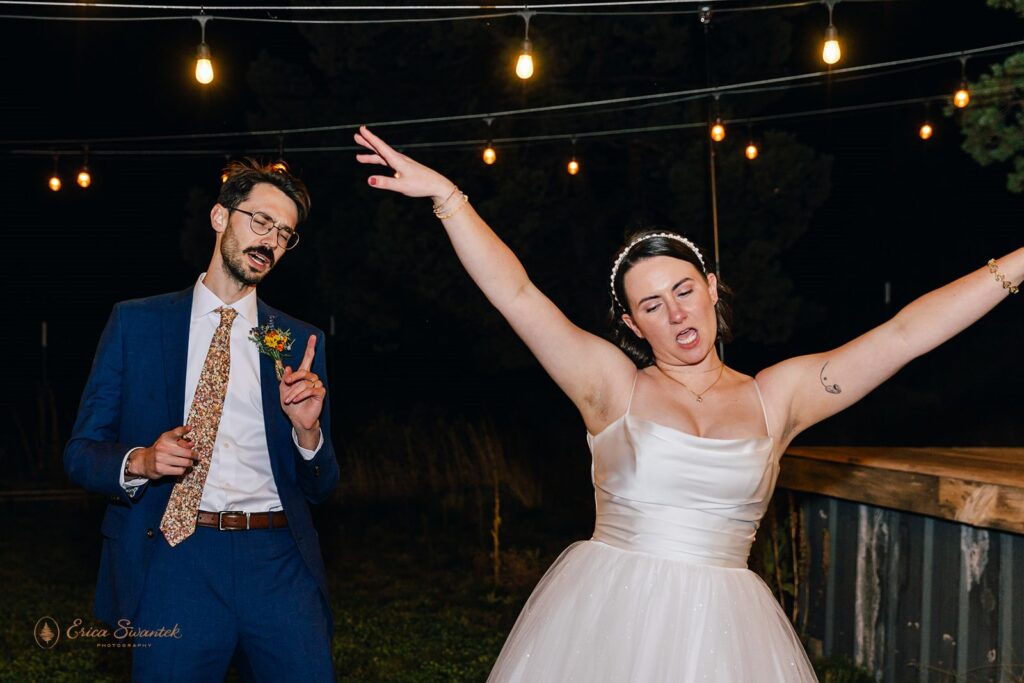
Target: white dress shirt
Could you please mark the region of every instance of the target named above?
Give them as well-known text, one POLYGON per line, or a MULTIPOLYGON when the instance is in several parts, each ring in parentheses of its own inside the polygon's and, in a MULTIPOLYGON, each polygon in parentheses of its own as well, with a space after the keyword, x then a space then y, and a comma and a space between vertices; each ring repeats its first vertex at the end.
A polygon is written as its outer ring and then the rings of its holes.
MULTIPOLYGON (((265 432, 259 351, 249 337, 250 330, 258 325, 256 295, 254 291, 229 306, 238 312, 231 329, 230 344, 230 370, 222 416, 219 424, 210 467, 199 509, 213 512, 228 511, 262 512, 282 509, 272 471, 265 432)), ((227 305, 203 284, 204 272, 195 284, 191 312, 185 385, 185 413, 182 417, 182 424, 186 423, 205 359, 220 319, 217 308, 227 305)), ((306 461, 312 459, 323 445, 322 432, 316 450, 302 449, 293 428, 292 438, 300 454, 306 461)), ((122 485, 130 495, 147 480, 143 478, 124 481, 122 468, 122 485)), ((269 409, 279 409, 276 403, 269 409)))

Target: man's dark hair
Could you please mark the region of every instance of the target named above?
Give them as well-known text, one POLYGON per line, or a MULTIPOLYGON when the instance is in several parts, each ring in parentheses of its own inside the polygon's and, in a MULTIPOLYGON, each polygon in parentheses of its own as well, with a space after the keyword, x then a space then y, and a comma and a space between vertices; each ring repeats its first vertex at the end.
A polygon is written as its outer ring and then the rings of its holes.
POLYGON ((279 189, 296 203, 299 224, 307 218, 310 208, 310 198, 308 190, 302 181, 290 173, 287 165, 282 160, 269 164, 262 164, 251 157, 230 162, 223 171, 227 177, 221 188, 217 202, 228 209, 234 209, 248 198, 254 186, 260 183, 268 183, 279 189))

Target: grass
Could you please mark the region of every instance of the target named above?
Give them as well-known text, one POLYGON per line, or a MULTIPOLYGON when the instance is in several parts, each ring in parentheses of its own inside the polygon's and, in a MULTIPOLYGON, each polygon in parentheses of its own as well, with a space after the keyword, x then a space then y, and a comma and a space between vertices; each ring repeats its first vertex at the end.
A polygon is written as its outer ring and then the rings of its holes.
MULTIPOLYGON (((443 525, 413 508, 388 507, 320 510, 318 525, 329 571, 335 627, 333 654, 340 682, 450 683, 484 681, 531 587, 577 529, 551 530, 551 520, 514 516, 513 529, 518 530, 503 553, 503 584, 496 588, 491 581, 489 543, 467 525, 461 530, 449 520, 443 525)), ((64 630, 74 617, 83 619, 83 625, 101 626, 91 615, 91 601, 98 562, 102 500, 91 499, 87 502, 19 503, 0 508, 0 519, 7 531, 0 539, 0 584, 5 587, 0 609, 0 683, 124 681, 130 677, 130 651, 96 647, 97 639, 61 640, 53 649, 43 650, 34 642, 33 628, 42 616, 53 616, 64 630)), ((829 683, 857 683, 871 679, 847 661, 833 660, 818 669, 822 681, 829 683)))
MULTIPOLYGON (((402 520, 380 525, 375 511, 324 510, 320 527, 330 578, 335 628, 333 651, 339 681, 350 683, 369 681, 428 682, 484 680, 533 583, 543 568, 536 551, 525 554, 533 561, 512 566, 528 567, 529 576, 513 576, 510 585, 497 589, 490 583, 485 544, 476 551, 402 527, 402 520)), ((96 647, 97 639, 60 640, 53 649, 44 650, 35 643, 32 629, 43 615, 55 618, 63 630, 77 617, 86 625, 103 626, 91 616, 91 602, 98 563, 102 502, 22 504, 2 509, 2 522, 8 531, 0 539, 0 581, 5 588, 0 609, 0 682, 55 681, 123 681, 129 679, 130 651, 96 647)))

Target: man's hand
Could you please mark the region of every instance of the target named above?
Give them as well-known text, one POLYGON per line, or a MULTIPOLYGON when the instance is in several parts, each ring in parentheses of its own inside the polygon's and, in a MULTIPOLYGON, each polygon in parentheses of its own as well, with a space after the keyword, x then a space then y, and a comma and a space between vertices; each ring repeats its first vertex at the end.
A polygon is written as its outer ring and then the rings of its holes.
POLYGON ((290 366, 286 367, 279 386, 281 407, 292 423, 301 446, 310 449, 315 448, 319 440, 319 418, 322 411, 326 388, 317 375, 310 370, 315 355, 316 335, 310 335, 304 356, 297 370, 292 372, 290 366))
POLYGON ((152 446, 139 449, 130 454, 127 470, 129 475, 141 476, 151 480, 167 476, 180 476, 198 461, 198 456, 193 455, 192 444, 188 439, 192 428, 188 426, 180 426, 161 434, 152 446))

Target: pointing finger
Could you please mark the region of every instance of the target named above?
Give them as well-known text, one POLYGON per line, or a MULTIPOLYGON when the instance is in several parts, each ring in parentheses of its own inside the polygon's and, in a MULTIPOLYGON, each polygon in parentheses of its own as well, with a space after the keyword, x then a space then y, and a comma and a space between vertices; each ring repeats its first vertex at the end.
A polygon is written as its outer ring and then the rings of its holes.
POLYGON ((315 335, 310 335, 304 356, 298 370, 310 370, 315 354, 315 348, 317 339, 315 335))

